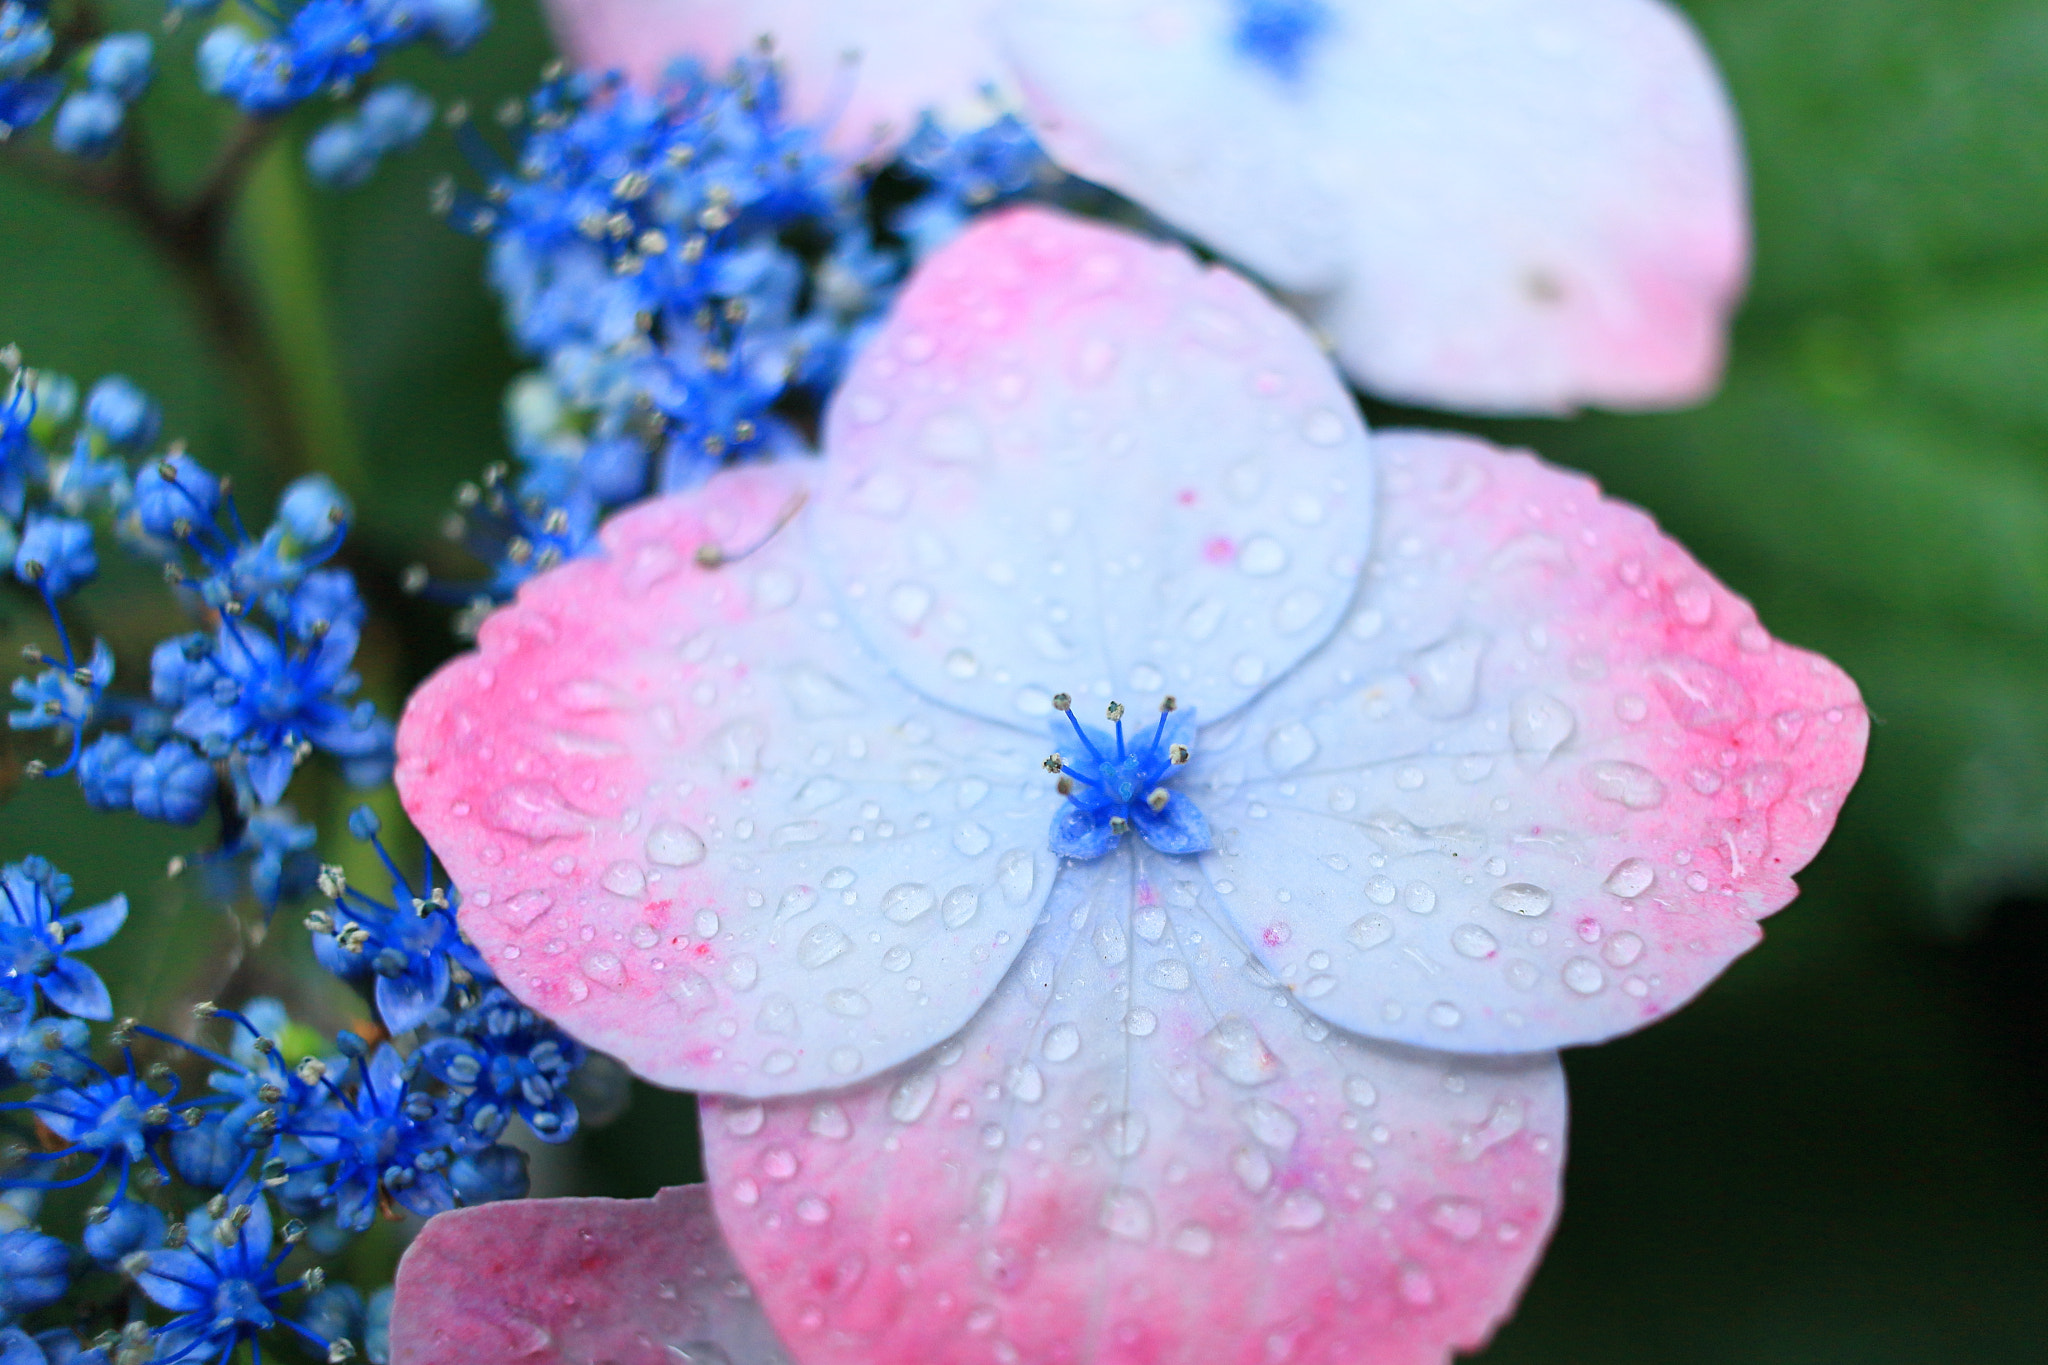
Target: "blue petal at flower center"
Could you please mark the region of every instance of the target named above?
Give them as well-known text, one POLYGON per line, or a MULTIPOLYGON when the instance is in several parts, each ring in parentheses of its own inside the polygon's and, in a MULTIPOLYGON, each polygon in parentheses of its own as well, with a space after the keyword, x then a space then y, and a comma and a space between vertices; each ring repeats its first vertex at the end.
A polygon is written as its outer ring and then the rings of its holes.
POLYGON ((1332 15, 1323 0, 1232 0, 1236 18, 1231 42, 1241 55, 1267 68, 1272 74, 1289 83, 1299 80, 1313 44, 1331 27, 1332 15))
POLYGON ((1056 752, 1046 760, 1046 769, 1060 776, 1059 791, 1069 799, 1053 819, 1049 840, 1053 853, 1077 859, 1096 859, 1116 847, 1126 833, 1136 832, 1162 854, 1193 854, 1210 848, 1210 833, 1204 816, 1191 800, 1168 785, 1190 758, 1195 726, 1193 712, 1180 710, 1170 696, 1163 702, 1157 723, 1133 737, 1124 732, 1124 707, 1112 701, 1106 716, 1115 728, 1112 734, 1084 727, 1072 713, 1070 697, 1062 693, 1053 699, 1078 744, 1078 753, 1056 752))

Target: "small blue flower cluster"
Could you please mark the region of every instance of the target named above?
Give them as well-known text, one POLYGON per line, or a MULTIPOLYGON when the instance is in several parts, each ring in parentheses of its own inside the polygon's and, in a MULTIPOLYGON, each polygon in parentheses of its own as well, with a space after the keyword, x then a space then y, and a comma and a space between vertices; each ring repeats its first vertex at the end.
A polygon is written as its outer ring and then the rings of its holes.
POLYGON ((366 182, 386 154, 415 144, 432 123, 435 108, 430 98, 409 85, 390 84, 368 93, 357 109, 328 123, 308 143, 305 155, 308 171, 315 181, 331 188, 349 188, 366 182))
POLYGON ((127 117, 129 107, 146 92, 154 72, 155 46, 152 37, 142 32, 123 32, 108 36, 94 45, 84 65, 85 86, 68 94, 58 111, 51 133, 53 146, 66 154, 86 158, 103 157, 113 145, 127 117))
POLYGON ((514 164, 501 163, 472 127, 459 134, 487 182, 481 195, 443 189, 439 205, 458 226, 490 240, 490 271, 518 343, 545 364, 511 386, 506 412, 519 472, 498 469, 460 492, 456 533, 492 570, 471 595, 500 601, 533 573, 589 549, 601 514, 649 493, 693 486, 725 462, 802 449, 850 354, 877 321, 915 257, 957 232, 968 214, 1027 192, 1045 176, 1049 163, 1014 119, 956 139, 927 121, 899 160, 876 172, 828 153, 820 131, 785 117, 778 65, 756 56, 719 75, 684 61, 650 94, 611 78, 552 73, 528 103, 514 164))
POLYGON ((150 456, 162 426, 158 407, 125 378, 103 379, 80 408, 70 381, 24 369, 10 353, 7 396, 0 408, 0 544, 18 581, 40 595, 55 627, 62 658, 30 650, 41 671, 14 681, 10 728, 51 731, 69 745, 61 764, 30 764, 34 774, 75 776, 89 805, 187 825, 214 808, 221 817, 220 845, 208 862, 243 867, 256 897, 269 907, 313 885, 312 832, 280 804, 297 766, 316 750, 334 758, 351 784, 376 785, 389 774, 393 731, 370 702, 357 699, 353 663, 365 610, 349 574, 325 565, 342 543, 350 519, 346 499, 320 475, 293 484, 261 538, 246 532, 228 485, 177 446, 150 456), (164 640, 152 653, 148 695, 115 694, 115 658, 102 641, 82 660, 74 647, 59 604, 98 573, 98 529, 163 567, 172 592, 203 628, 164 640))
MULTIPOLYGON (((218 26, 199 43, 196 60, 199 85, 257 118, 272 118, 316 97, 345 98, 367 88, 360 101, 328 123, 306 146, 306 164, 315 181, 335 189, 366 181, 384 154, 415 143, 432 121, 433 104, 415 88, 397 83, 368 89, 369 80, 388 53, 429 42, 451 56, 468 49, 490 26, 492 14, 485 0, 307 0, 294 6, 274 0, 252 0, 241 12, 260 32, 237 22, 218 26)), ((102 158, 118 143, 133 104, 149 89, 156 67, 156 41, 145 31, 123 31, 81 42, 62 38, 48 21, 48 0, 0 0, 0 141, 39 122, 55 107, 50 143, 66 156, 102 158)), ((169 19, 213 11, 220 0, 166 0, 169 19)))
POLYGON ((308 0, 289 11, 261 1, 246 7, 261 18, 270 32, 260 36, 232 23, 213 30, 199 46, 200 83, 209 91, 230 99, 252 115, 275 115, 320 95, 346 95, 368 77, 389 52, 430 40, 451 56, 466 49, 488 29, 492 14, 482 0, 308 0))
POLYGON ((49 70, 56 40, 40 7, 17 0, 0 0, 0 140, 39 121, 62 95, 64 80, 49 70))
MULTIPOLYGON (((374 816, 359 808, 350 828, 374 847, 391 875, 391 893, 381 900, 350 887, 338 867, 319 874, 329 905, 308 917, 319 961, 369 990, 384 1042, 346 1031, 310 1048, 276 1001, 256 1000, 240 1011, 203 1003, 195 1013, 233 1028, 224 1050, 125 1020, 108 1034, 118 1065, 95 1059, 86 1022, 113 1017, 101 979, 72 954, 110 940, 128 915, 124 898, 67 914, 70 880, 35 857, 0 872, 0 1113, 31 1124, 37 1140, 0 1154, 0 1361, 217 1361, 276 1332, 288 1333, 332 1361, 351 1359, 360 1338, 371 1361, 384 1361, 389 1297, 326 1284, 314 1258, 335 1253, 376 1220, 525 1195, 526 1157, 503 1140, 515 1115, 542 1142, 565 1142, 580 1124, 568 1083, 587 1055, 579 1045, 512 1000, 456 930, 450 891, 437 880, 431 857, 417 881, 401 872, 381 842, 374 816), (97 1274, 125 1276, 160 1313, 111 1322, 87 1345, 67 1326, 32 1335, 22 1322, 97 1274), (31 1225, 55 1191, 90 1191, 75 1245, 31 1225), (155 1048, 162 1060, 139 1066, 139 1049, 155 1048)), ((74 1304, 111 1303, 110 1295, 78 1294, 74 1304)))

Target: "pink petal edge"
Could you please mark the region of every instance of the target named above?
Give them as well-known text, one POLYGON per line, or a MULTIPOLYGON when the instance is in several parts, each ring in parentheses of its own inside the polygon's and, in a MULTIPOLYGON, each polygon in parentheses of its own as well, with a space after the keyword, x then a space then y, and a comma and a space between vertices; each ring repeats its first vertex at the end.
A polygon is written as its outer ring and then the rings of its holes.
POLYGON ((1313 1010, 1337 1025, 1416 1046, 1511 1052, 1596 1042, 1645 1025, 1684 1005, 1763 935, 1758 922, 1795 898, 1793 876, 1819 852, 1861 768, 1870 723, 1853 682, 1828 660, 1770 638, 1752 611, 1635 508, 1606 499, 1589 479, 1466 437, 1402 432, 1375 436, 1382 476, 1380 546, 1346 627, 1253 707, 1233 743, 1208 743, 1188 781, 1219 837, 1203 864, 1261 960, 1313 1010))
POLYGON ((1255 966, 1186 865, 1128 848, 1097 863, 1069 866, 1018 968, 963 1035, 902 1072, 851 1091, 755 1104, 705 1099, 705 1158, 719 1218, 769 1317, 805 1365, 1435 1365, 1484 1341, 1518 1296, 1556 1217, 1565 1125, 1564 1079, 1555 1057, 1469 1058, 1380 1047, 1321 1025, 1255 966))
POLYGON ((547 11, 567 53, 579 65, 592 70, 621 70, 642 86, 654 84, 677 57, 695 57, 716 73, 767 38, 786 69, 785 95, 790 116, 801 122, 830 121, 828 141, 837 150, 858 155, 886 147, 911 133, 924 111, 933 110, 967 126, 986 121, 991 111, 984 91, 1001 81, 1002 67, 985 34, 984 0, 947 0, 923 6, 893 0, 549 0, 547 11))
POLYGON ((1748 243, 1745 175, 1735 119, 1707 51, 1677 10, 1657 0, 1332 0, 1333 30, 1311 48, 1303 78, 1290 84, 1231 50, 1225 11, 1141 0, 1014 0, 1000 11, 1007 51, 1041 137, 1061 164, 1113 187, 1307 300, 1350 371, 1368 389, 1394 399, 1474 411, 1560 413, 1584 405, 1647 409, 1693 403, 1713 390, 1721 368, 1725 325, 1747 277, 1748 243))
POLYGON ((787 1359, 720 1236, 704 1186, 668 1188, 645 1200, 568 1198, 497 1203, 444 1213, 431 1219, 400 1261, 390 1327, 392 1365, 490 1365, 512 1359, 539 1365, 786 1365, 787 1359))

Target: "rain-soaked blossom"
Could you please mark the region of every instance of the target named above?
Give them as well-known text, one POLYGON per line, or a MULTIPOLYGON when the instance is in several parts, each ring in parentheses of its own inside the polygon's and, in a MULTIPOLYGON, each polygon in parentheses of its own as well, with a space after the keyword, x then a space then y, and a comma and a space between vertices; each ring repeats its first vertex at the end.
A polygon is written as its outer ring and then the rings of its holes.
MULTIPOLYGON (((1128 234, 1034 209, 986 217, 922 267, 832 399, 820 465, 735 469, 611 521, 598 554, 535 578, 409 706, 398 737, 400 794, 462 888, 461 926, 512 995, 656 1083, 702 1091, 709 1201, 768 1322, 800 1365, 957 1358, 1110 1360, 1438 1360, 1483 1342, 1516 1299, 1557 1215, 1566 1101, 1555 1050, 1635 1030, 1687 1003, 1789 902, 1860 768, 1868 722, 1854 685, 1826 660, 1785 644, 1648 519, 1580 477, 1461 436, 1366 432, 1339 377, 1300 324, 1239 277, 1128 234), (1180 801, 1202 821, 1150 828, 1180 801)), ((513 1267, 495 1214, 453 1220, 400 1286, 393 1348, 448 1361, 516 1352, 515 1333, 566 1333, 599 1347, 691 1316, 630 1272, 633 1207, 570 1201, 533 1210, 513 1267), (526 1248, 578 1233, 604 1251, 534 1287, 526 1248)), ((703 1248, 643 1251, 679 1286, 718 1262, 703 1248)))
POLYGON ((682 54, 718 64, 770 35, 787 70, 787 104, 795 118, 828 120, 836 150, 882 156, 933 110, 953 129, 986 120, 994 88, 1062 168, 1115 190, 1300 300, 1358 382, 1386 397, 1468 410, 1553 412, 1588 404, 1638 409, 1696 402, 1719 374, 1725 322, 1746 276, 1748 245, 1743 165, 1734 118, 1707 52, 1674 6, 1652 0, 1027 0, 549 0, 570 56, 593 69, 620 68, 647 82, 682 54))

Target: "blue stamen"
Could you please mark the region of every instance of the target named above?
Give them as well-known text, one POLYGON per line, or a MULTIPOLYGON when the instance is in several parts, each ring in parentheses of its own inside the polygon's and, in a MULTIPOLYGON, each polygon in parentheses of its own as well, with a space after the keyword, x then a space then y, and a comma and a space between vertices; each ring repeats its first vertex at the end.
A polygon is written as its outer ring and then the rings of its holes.
POLYGON ((1114 727, 1115 759, 1105 759, 1095 737, 1073 717, 1071 697, 1063 693, 1052 700, 1089 755, 1089 760, 1071 764, 1057 752, 1045 761, 1046 770, 1060 776, 1060 792, 1070 799, 1054 818, 1050 840, 1053 851, 1069 858, 1092 859, 1115 849, 1124 834, 1135 831, 1160 852, 1178 855, 1202 852, 1211 845, 1206 820, 1187 798, 1167 789, 1173 770, 1189 761, 1194 724, 1192 713, 1178 713, 1174 698, 1166 698, 1152 736, 1134 749, 1123 727, 1124 707, 1112 701, 1106 715, 1114 727))

